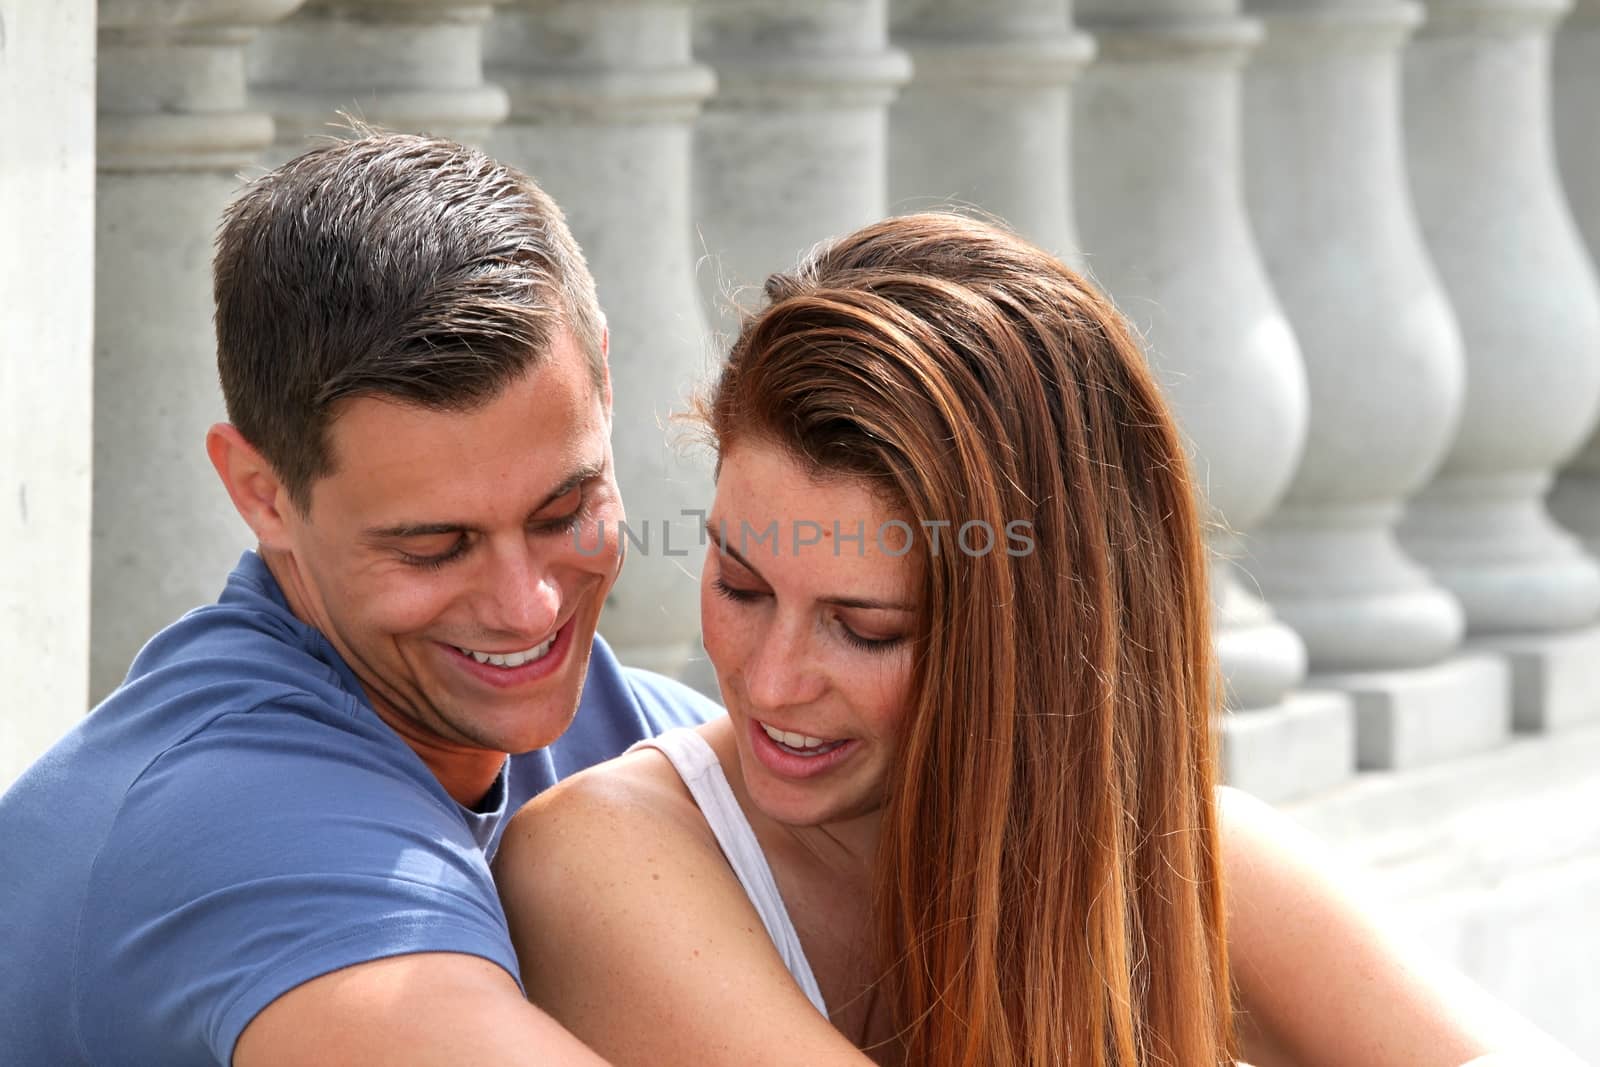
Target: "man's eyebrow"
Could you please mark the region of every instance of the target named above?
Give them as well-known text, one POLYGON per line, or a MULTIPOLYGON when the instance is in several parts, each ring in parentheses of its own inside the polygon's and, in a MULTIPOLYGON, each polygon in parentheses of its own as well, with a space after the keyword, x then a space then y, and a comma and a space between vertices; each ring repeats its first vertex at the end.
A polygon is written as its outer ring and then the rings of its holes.
MULTIPOLYGON (((891 610, 911 613, 917 610, 914 603, 858 597, 822 597, 818 602, 846 608, 872 610, 891 610)), ((708 519, 705 525, 708 538, 717 545, 720 551, 732 558, 763 582, 767 581, 747 558, 727 543, 717 525, 708 519)))
MULTIPOLYGON (((386 526, 369 528, 363 532, 363 537, 370 540, 387 540, 439 535, 478 532, 477 528, 468 524, 449 522, 403 522, 386 526)), ((590 480, 601 475, 605 471, 606 462, 602 459, 591 462, 571 473, 566 479, 552 490, 547 495, 530 513, 530 518, 590 480)))
POLYGON ((403 523, 390 526, 369 528, 363 532, 363 537, 370 540, 400 539, 456 533, 471 532, 473 528, 464 524, 450 523, 403 523))

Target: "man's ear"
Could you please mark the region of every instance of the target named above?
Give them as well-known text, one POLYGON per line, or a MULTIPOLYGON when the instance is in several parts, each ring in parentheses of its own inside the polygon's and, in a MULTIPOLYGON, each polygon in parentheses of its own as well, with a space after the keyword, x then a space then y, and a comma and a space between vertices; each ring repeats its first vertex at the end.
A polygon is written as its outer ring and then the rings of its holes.
POLYGON ((264 547, 282 547, 286 533, 286 514, 291 505, 286 488, 265 458, 229 422, 212 425, 206 436, 207 453, 237 511, 264 547))

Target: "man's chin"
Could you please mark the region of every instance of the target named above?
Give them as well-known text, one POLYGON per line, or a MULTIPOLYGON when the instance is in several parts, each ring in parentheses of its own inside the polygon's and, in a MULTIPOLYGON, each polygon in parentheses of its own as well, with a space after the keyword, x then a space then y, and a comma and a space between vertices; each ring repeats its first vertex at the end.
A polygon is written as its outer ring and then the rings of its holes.
POLYGON ((579 694, 575 693, 560 700, 547 696, 536 702, 530 702, 510 711, 501 707, 499 720, 494 724, 496 737, 503 743, 503 751, 515 755, 547 748, 561 738, 571 727, 575 720, 579 701, 579 694))
POLYGON ((563 722, 536 731, 524 731, 517 737, 510 740, 512 747, 505 749, 510 754, 519 755, 547 748, 559 740, 570 728, 576 715, 568 715, 563 722))

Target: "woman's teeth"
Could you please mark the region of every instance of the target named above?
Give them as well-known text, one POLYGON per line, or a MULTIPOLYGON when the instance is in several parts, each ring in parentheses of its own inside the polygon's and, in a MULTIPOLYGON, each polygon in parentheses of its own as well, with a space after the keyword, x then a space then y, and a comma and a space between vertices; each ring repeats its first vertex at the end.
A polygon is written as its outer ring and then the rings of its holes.
POLYGON ((759 723, 762 729, 772 741, 794 754, 806 756, 814 756, 830 751, 844 743, 843 741, 830 741, 788 731, 779 730, 764 723, 759 723))
POLYGON ((526 650, 505 654, 491 654, 456 646, 458 651, 482 664, 508 669, 517 667, 541 658, 547 654, 556 637, 552 637, 543 643, 526 650))

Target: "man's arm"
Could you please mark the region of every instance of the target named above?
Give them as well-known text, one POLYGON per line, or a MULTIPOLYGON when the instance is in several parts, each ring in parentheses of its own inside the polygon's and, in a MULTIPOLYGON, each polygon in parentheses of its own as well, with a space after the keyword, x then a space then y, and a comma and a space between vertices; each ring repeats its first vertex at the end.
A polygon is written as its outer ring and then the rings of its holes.
POLYGON ((515 980, 516 962, 487 863, 453 804, 433 788, 412 752, 371 729, 370 736, 273 707, 225 717, 163 754, 129 791, 96 862, 80 924, 77 1011, 85 1058, 95 1062, 434 1063, 461 1052, 517 1052, 510 1062, 599 1064, 523 1000, 515 980))
POLYGON ((241 1034, 233 1056, 234 1067, 332 1067, 344 1064, 381 1064, 399 1067, 459 1067, 463 1064, 534 1064, 555 1067, 604 1067, 604 1061, 549 1017, 527 1002, 508 973, 488 960, 458 953, 428 953, 397 956, 349 967, 306 982, 284 994, 259 1013, 241 1034))

